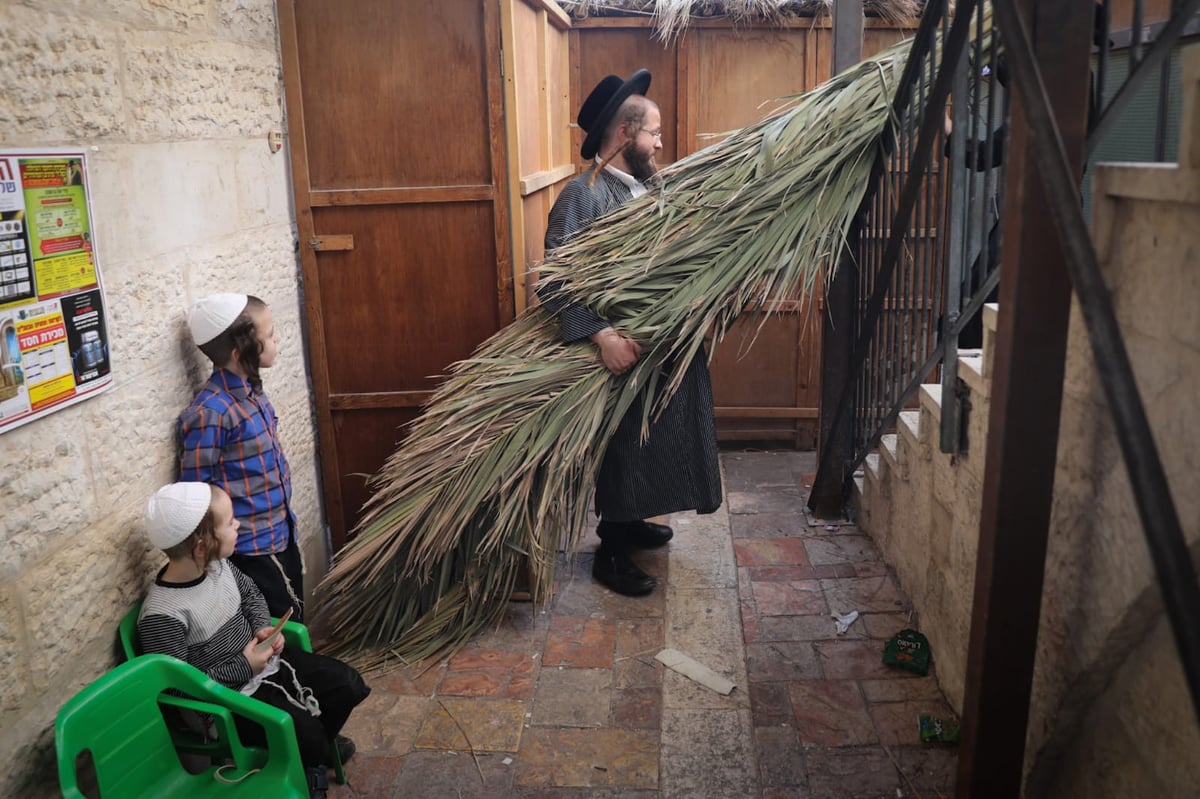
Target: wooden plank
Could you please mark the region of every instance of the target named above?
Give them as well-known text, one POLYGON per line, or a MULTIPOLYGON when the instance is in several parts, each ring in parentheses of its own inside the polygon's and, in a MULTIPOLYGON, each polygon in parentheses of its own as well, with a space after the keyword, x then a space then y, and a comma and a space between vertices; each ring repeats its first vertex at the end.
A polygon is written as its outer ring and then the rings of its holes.
POLYGON ((428 203, 493 201, 497 192, 491 184, 477 185, 362 189, 339 191, 310 191, 307 196, 311 207, 386 205, 428 203))
MULTIPOLYGON (((304 290, 304 330, 308 350, 315 408, 318 457, 322 474, 330 478, 321 480, 321 492, 334 550, 345 542, 344 503, 338 473, 337 444, 332 417, 324 319, 316 251, 302 247, 299 253, 304 290)), ((307 143, 305 138, 303 89, 294 0, 279 0, 278 10, 285 102, 290 112, 287 116, 293 197, 296 208, 297 232, 302 241, 315 236, 313 213, 309 204, 310 186, 307 143)))
POLYGON ((776 418, 799 419, 818 419, 819 409, 814 407, 779 407, 757 406, 723 406, 714 409, 714 415, 718 418, 742 418, 757 419, 776 418))
POLYGON ((557 29, 561 31, 566 31, 572 27, 572 21, 569 15, 553 0, 521 0, 527 5, 546 14, 549 22, 557 29))
POLYGON ((388 408, 417 408, 426 404, 432 398, 434 391, 403 391, 338 394, 331 395, 329 399, 331 407, 335 410, 373 409, 388 408))
POLYGON ((354 240, 352 235, 348 234, 323 234, 309 239, 307 243, 310 249, 320 251, 348 251, 354 249, 354 240))
MULTIPOLYGON (((508 164, 506 178, 508 197, 514 220, 511 237, 515 310, 518 314, 523 310, 525 292, 523 255, 525 247, 520 190, 513 176, 521 171, 520 157, 521 150, 519 113, 512 112, 506 116, 505 138, 508 155, 508 164)), ((519 109, 520 93, 517 60, 519 51, 515 0, 502 0, 500 13, 505 105, 507 109, 519 109)))
POLYGON ((501 37, 500 9, 496 3, 483 3, 483 20, 486 57, 484 61, 487 90, 488 129, 491 146, 490 174, 493 187, 493 228, 495 261, 495 299, 498 312, 498 327, 503 327, 515 318, 512 236, 509 198, 502 185, 508 184, 505 127, 503 72, 501 37))
POLYGON ((576 166, 572 164, 566 164, 561 166, 535 173, 520 179, 519 184, 521 197, 527 196, 548 186, 570 177, 576 173, 576 166))

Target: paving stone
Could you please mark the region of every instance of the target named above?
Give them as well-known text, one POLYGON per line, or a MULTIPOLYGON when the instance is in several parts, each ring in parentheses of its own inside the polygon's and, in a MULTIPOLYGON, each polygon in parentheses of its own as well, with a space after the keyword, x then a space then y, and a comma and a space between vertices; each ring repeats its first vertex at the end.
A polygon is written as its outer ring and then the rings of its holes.
POLYGON ((894 678, 875 680, 864 680, 860 682, 865 699, 871 703, 898 702, 943 701, 943 694, 933 676, 909 678, 894 678))
POLYGON ((815 679, 819 679, 823 674, 813 644, 806 642, 774 642, 748 645, 746 649, 746 667, 750 682, 770 682, 815 679))
POLYGON ((418 751, 407 755, 393 794, 376 794, 359 792, 358 796, 404 799, 419 797, 454 799, 493 799, 510 796, 513 773, 513 766, 502 763, 507 755, 461 752, 442 752, 418 751))
POLYGON ((762 794, 762 799, 811 799, 812 795, 807 787, 793 786, 781 787, 777 786, 764 788, 762 794))
POLYGON ((844 634, 837 634, 835 619, 824 615, 804 615, 802 616, 766 616, 757 620, 757 633, 759 642, 784 641, 849 640, 866 638, 866 631, 860 620, 855 621, 844 634))
POLYGON ((906 608, 908 603, 891 577, 886 575, 875 577, 823 580, 821 584, 831 608, 844 612, 857 609, 860 613, 873 612, 897 612, 906 608))
POLYGON ((741 602, 752 602, 754 598, 752 582, 749 567, 738 567, 738 597, 741 602))
POLYGON ((727 492, 728 511, 731 515, 751 513, 803 513, 805 496, 797 489, 789 489, 773 487, 742 490, 731 490, 727 492))
POLYGON ((344 734, 354 739, 359 752, 366 754, 388 755, 407 752, 411 747, 431 702, 427 697, 391 694, 373 688, 371 693, 352 713, 343 729, 344 734))
POLYGON ((624 619, 616 622, 616 657, 621 658, 636 656, 655 656, 664 646, 664 627, 663 620, 658 618, 648 618, 646 619, 624 619))
POLYGON ((796 728, 801 742, 806 746, 813 745, 832 747, 864 745, 876 742, 878 739, 857 683, 846 680, 815 680, 788 684, 788 691, 796 721, 796 728))
POLYGON ((879 553, 870 538, 864 535, 833 535, 828 537, 807 539, 805 543, 809 562, 815 565, 847 562, 880 561, 879 553))
POLYGON ((657 687, 619 689, 612 692, 612 704, 611 725, 616 728, 658 730, 661 726, 663 702, 662 691, 657 687))
POLYGON ((639 656, 620 657, 615 660, 613 668, 613 680, 614 688, 619 689, 638 687, 652 687, 660 689, 662 684, 665 667, 651 655, 637 655, 639 656))
POLYGON ((533 703, 532 724, 538 726, 589 727, 601 727, 608 723, 612 685, 612 671, 605 669, 558 668, 543 668, 540 674, 533 703))
POLYGON ((515 764, 514 783, 519 786, 544 787, 561 786, 655 789, 659 787, 659 735, 650 731, 601 729, 594 730, 530 728, 515 764))
POLYGON ((856 640, 852 641, 821 641, 813 644, 818 654, 821 667, 826 678, 831 679, 910 679, 919 676, 912 673, 886 666, 882 663, 883 642, 871 640, 856 640))
POLYGON ((795 729, 790 727, 756 727, 754 731, 758 761, 760 785, 764 787, 781 786, 807 786, 807 777, 800 742, 795 729))
POLYGON ((749 709, 721 710, 664 709, 662 737, 662 772, 661 788, 665 799, 723 799, 754 796, 758 790, 753 744, 753 732, 749 709))
POLYGON ((446 697, 430 702, 413 746, 419 749, 432 749, 483 752, 517 752, 525 719, 526 703, 514 700, 446 697))
POLYGON ((811 535, 804 512, 794 511, 792 512, 758 513, 730 514, 730 524, 733 539, 797 537, 811 535))
POLYGON ((533 696, 534 675, 536 670, 535 660, 531 656, 521 653, 479 648, 466 648, 457 653, 449 662, 447 672, 438 688, 439 695, 467 696, 487 696, 518 699, 527 699, 533 696))
POLYGON ((475 638, 472 643, 479 648, 533 653, 538 652, 543 648, 551 616, 549 611, 533 602, 510 602, 507 607, 503 616, 496 628, 485 631, 475 638))
POLYGON ((739 605, 741 616, 743 639, 746 644, 757 642, 760 636, 759 631, 759 620, 753 603, 743 602, 739 605))
POLYGON ((661 793, 657 790, 633 790, 626 788, 609 789, 595 788, 525 788, 517 787, 513 795, 519 799, 660 799, 661 793))
POLYGON ((811 565, 755 566, 748 567, 750 580, 756 582, 776 582, 798 580, 813 580, 856 577, 860 576, 859 568, 862 564, 839 563, 815 566, 811 565))
MULTIPOLYGON (((675 588, 736 587, 737 577, 735 557, 728 538, 728 526, 718 531, 712 531, 701 535, 677 535, 669 546, 670 585, 675 588)), ((685 532, 693 532, 682 527, 685 532)))
POLYGON ((335 799, 344 790, 346 796, 379 797, 392 798, 406 758, 395 755, 377 755, 364 753, 360 750, 344 768, 348 780, 349 786, 337 786, 330 780, 330 798, 335 799))
POLYGON ((733 546, 738 566, 767 566, 790 565, 803 566, 809 564, 804 542, 795 538, 754 538, 750 539, 734 539, 733 546))
POLYGON ((928 796, 953 796, 955 790, 958 754, 957 747, 934 744, 923 744, 915 747, 898 747, 892 751, 900 764, 903 773, 912 783, 917 790, 928 796))
POLYGON ((828 615, 829 609, 820 581, 810 580, 796 580, 785 582, 753 582, 753 590, 757 612, 761 616, 790 616, 811 614, 828 615))
POLYGON ((432 696, 445 673, 447 668, 447 661, 426 662, 403 668, 370 671, 363 675, 365 681, 372 689, 373 693, 427 696, 432 696))
POLYGON ((924 713, 944 719, 953 719, 953 713, 943 700, 939 699, 889 703, 878 703, 870 705, 869 711, 875 723, 881 742, 888 746, 913 745, 921 744, 919 733, 919 716, 924 713))
POLYGON ((861 748, 818 747, 805 751, 809 782, 809 787, 812 799, 896 799, 896 788, 900 787, 907 797, 908 792, 886 752, 877 746, 861 748))
POLYGON ((724 467, 726 488, 730 491, 770 487, 795 488, 799 485, 802 474, 815 467, 815 453, 780 451, 782 452, 723 453, 721 460, 724 467))
POLYGON ((914 624, 910 619, 910 614, 900 613, 863 613, 860 619, 867 631, 869 638, 887 640, 901 630, 908 628, 915 628, 914 624))
POLYGON ((788 691, 788 682, 752 682, 749 687, 749 693, 753 723, 756 728, 785 726, 794 727, 795 717, 788 691))
POLYGON ((616 633, 615 622, 605 619, 555 615, 551 622, 543 655, 543 668, 554 666, 565 666, 577 668, 611 668, 613 663, 616 633))
POLYGON ((740 609, 735 588, 678 590, 671 586, 668 591, 670 608, 665 629, 664 642, 666 647, 673 648, 696 659, 713 670, 723 674, 736 683, 744 681, 741 676, 744 672, 743 644, 740 609))

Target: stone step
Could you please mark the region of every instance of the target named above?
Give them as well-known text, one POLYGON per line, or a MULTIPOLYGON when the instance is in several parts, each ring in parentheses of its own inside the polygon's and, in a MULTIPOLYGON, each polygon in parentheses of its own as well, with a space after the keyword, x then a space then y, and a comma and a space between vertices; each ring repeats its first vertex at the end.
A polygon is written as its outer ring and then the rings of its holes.
POLYGON ((885 434, 881 438, 879 451, 886 460, 890 461, 891 466, 896 466, 898 463, 898 434, 885 434))
POLYGON ((994 357, 996 334, 998 323, 998 303, 986 303, 983 308, 983 362, 981 371, 983 376, 990 384, 994 363, 994 357))
POLYGON ((965 356, 960 353, 958 361, 958 376, 972 391, 985 398, 990 395, 990 380, 985 379, 983 372, 984 358, 982 354, 965 356))
POLYGON ((897 428, 900 436, 907 438, 914 449, 919 444, 920 429, 920 410, 912 410, 910 411, 903 411, 899 414, 897 428))
POLYGON ((879 452, 872 452, 865 457, 863 465, 863 470, 867 477, 873 481, 878 481, 880 477, 881 468, 879 452))
POLYGON ((919 393, 921 418, 920 423, 920 432, 922 442, 936 450, 940 445, 940 431, 942 387, 940 384, 923 384, 920 388, 919 393))

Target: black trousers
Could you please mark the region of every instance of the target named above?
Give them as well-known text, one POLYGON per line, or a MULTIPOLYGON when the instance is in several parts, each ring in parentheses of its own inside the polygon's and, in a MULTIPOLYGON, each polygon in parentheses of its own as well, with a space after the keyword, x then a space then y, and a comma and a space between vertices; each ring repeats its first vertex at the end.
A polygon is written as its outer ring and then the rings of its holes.
MULTIPOLYGON (((311 690, 320 707, 320 716, 315 716, 288 700, 288 696, 303 704, 293 683, 292 672, 282 662, 278 672, 268 678, 253 694, 254 698, 285 711, 292 717, 302 761, 309 768, 330 764, 332 760, 331 746, 334 738, 344 725, 353 709, 371 692, 356 669, 334 658, 297 649, 284 647, 281 658, 293 668, 300 685, 311 690)), ((261 746, 267 744, 263 727, 237 716, 237 731, 245 744, 261 746)))
POLYGON ((303 571, 299 549, 293 532, 284 551, 272 554, 250 555, 235 553, 228 559, 257 585, 264 596, 270 613, 275 618, 281 617, 289 607, 293 609, 292 621, 303 623, 303 571))

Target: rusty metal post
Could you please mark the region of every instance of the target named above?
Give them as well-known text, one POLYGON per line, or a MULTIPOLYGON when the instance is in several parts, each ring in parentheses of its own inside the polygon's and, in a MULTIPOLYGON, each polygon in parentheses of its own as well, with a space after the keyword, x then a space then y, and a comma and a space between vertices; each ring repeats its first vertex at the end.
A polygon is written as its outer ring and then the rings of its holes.
MULTIPOLYGON (((849 456, 849 415, 844 415, 838 431, 833 429, 836 404, 844 394, 847 381, 851 379, 851 357, 853 349, 856 288, 852 259, 853 241, 843 250, 836 273, 826 288, 822 333, 820 413, 818 431, 818 452, 831 446, 846 450, 838 462, 844 462, 849 456)), ((864 19, 862 3, 858 0, 835 0, 833 7, 833 73, 838 74, 861 61, 864 19)), ((829 518, 842 516, 844 479, 818 495, 816 484, 810 506, 818 516, 829 518)))
MULTIPOLYGON (((956 799, 1010 799, 1020 795, 1056 458, 1071 288, 1063 251, 1039 172, 1035 148, 1047 144, 1034 139, 1029 130, 1023 86, 1015 87, 1007 181, 1000 303, 982 502, 982 508, 956 799)), ((1090 3, 1038 3, 1033 0, 995 0, 1015 9, 1025 21, 1038 67, 1048 77, 1047 92, 1073 174, 1081 176, 1085 147, 1090 44, 1093 10, 1090 3)), ((1005 47, 1015 46, 1006 35, 1005 47)))

